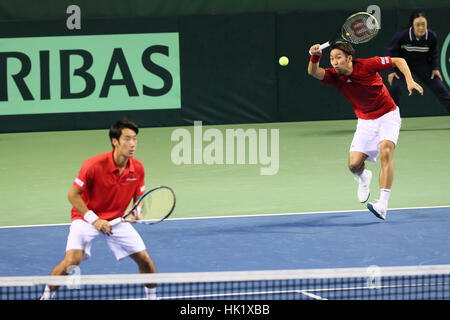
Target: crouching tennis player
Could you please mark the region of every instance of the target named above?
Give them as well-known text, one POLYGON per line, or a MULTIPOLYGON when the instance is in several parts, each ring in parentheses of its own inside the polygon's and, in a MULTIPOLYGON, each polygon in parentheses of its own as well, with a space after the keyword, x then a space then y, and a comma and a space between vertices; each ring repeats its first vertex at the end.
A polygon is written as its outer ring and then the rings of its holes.
MULTIPOLYGON (((121 119, 110 127, 109 135, 114 150, 94 156, 84 162, 68 194, 68 198, 73 207, 71 211, 72 221, 67 241, 65 258, 51 271, 51 276, 66 275, 73 266, 77 266, 91 255, 91 246, 94 238, 99 237, 104 239, 118 261, 129 256, 137 263, 140 273, 156 273, 156 267, 146 250, 146 246, 140 236, 130 223, 123 222, 111 228, 109 221, 122 216, 132 200, 137 201, 140 195, 145 194, 144 168, 141 162, 134 158, 137 142, 138 126, 127 119, 121 119)), ((40 300, 50 300, 56 295, 57 286, 47 286, 40 300)), ((156 288, 154 284, 145 284, 145 291, 148 299, 156 299, 156 288)))

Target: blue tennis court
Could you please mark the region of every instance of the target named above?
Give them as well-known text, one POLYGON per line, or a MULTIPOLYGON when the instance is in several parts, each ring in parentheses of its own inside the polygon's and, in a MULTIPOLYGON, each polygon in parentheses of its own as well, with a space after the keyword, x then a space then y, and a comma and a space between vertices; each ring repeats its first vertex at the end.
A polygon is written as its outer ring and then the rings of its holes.
MULTIPOLYGON (((335 268, 367 267, 371 265, 384 266, 407 266, 448 264, 450 260, 450 207, 391 209, 386 221, 379 220, 366 210, 361 211, 309 213, 251 216, 180 219, 169 220, 154 226, 135 226, 144 240, 159 272, 195 272, 335 268)), ((0 276, 19 276, 48 275, 56 264, 63 258, 70 225, 54 225, 50 226, 0 227, 0 251, 4 257, 0 262, 0 276)), ((91 258, 80 265, 82 274, 114 274, 137 273, 137 268, 131 258, 117 262, 105 243, 98 237, 93 245, 91 258)))

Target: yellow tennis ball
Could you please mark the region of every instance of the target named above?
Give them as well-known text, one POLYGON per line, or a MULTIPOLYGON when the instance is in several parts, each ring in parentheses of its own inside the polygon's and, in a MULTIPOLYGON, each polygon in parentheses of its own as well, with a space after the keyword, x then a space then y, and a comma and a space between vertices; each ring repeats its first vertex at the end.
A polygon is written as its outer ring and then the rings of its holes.
POLYGON ((283 56, 279 58, 279 63, 281 66, 285 66, 288 65, 289 61, 289 59, 285 56, 283 56))
POLYGON ((350 32, 349 34, 347 31, 346 36, 350 36, 350 32))

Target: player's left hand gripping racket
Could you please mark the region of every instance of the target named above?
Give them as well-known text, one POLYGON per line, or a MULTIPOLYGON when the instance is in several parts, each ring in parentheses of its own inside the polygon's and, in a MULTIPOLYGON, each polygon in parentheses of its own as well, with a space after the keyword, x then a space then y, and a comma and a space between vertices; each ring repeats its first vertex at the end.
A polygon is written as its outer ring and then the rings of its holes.
POLYGON ((158 186, 148 191, 139 198, 132 208, 121 217, 114 219, 109 222, 112 227, 122 222, 134 222, 147 225, 155 224, 160 222, 169 217, 175 208, 176 200, 175 193, 170 187, 164 186, 158 186), (136 209, 143 201, 143 207, 139 215, 136 209))
MULTIPOLYGON (((358 44, 366 42, 370 40, 375 37, 378 33, 380 29, 379 23, 377 19, 372 15, 366 12, 359 12, 354 14, 347 18, 345 22, 341 28, 340 37, 345 40, 353 44, 358 44)), ((323 51, 322 50, 330 46, 330 41, 320 44, 319 50, 323 51)))

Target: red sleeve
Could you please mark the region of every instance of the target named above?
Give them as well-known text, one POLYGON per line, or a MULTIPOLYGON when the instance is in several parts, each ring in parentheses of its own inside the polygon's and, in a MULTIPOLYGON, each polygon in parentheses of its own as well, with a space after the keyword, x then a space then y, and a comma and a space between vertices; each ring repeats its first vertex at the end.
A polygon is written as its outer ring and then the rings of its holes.
POLYGON ((77 176, 74 181, 73 185, 74 185, 79 189, 83 191, 87 190, 87 185, 90 183, 92 174, 92 165, 91 167, 88 160, 86 160, 83 164, 77 176))
POLYGON ((324 77, 321 81, 322 84, 330 84, 332 85, 336 83, 337 81, 336 75, 337 75, 336 71, 334 69, 330 68, 326 68, 325 71, 324 77))
POLYGON ((364 59, 364 65, 366 69, 370 72, 376 72, 392 68, 392 60, 390 56, 386 56, 382 57, 375 56, 375 57, 367 59, 364 59))

